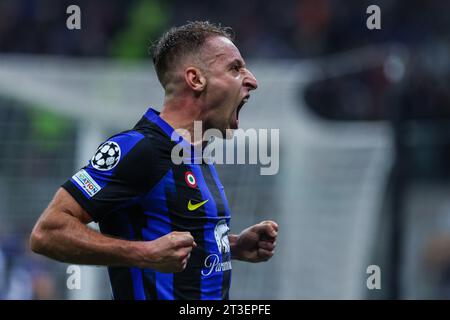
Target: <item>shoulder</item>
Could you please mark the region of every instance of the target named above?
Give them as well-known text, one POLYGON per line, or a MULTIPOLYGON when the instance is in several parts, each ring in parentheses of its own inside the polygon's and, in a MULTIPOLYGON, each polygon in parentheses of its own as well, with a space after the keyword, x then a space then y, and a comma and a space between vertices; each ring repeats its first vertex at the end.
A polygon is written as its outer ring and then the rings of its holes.
POLYGON ((87 170, 96 174, 107 175, 114 179, 121 181, 127 181, 135 185, 145 185, 149 182, 159 178, 161 174, 170 169, 170 145, 163 139, 156 134, 152 135, 147 134, 134 130, 130 130, 114 135, 101 144, 99 146, 87 166, 87 170))
POLYGON ((143 141, 144 137, 142 134, 136 131, 127 131, 115 135, 100 144, 94 154, 90 161, 90 165, 95 169, 102 171, 106 171, 113 170, 125 158, 132 152, 135 152, 136 147, 143 141))
POLYGON ((135 163, 150 159, 148 158, 158 158, 171 146, 163 139, 162 139, 157 135, 150 135, 134 130, 122 132, 111 137, 99 145, 90 161, 90 165, 95 169, 103 171, 111 170, 117 166, 126 162, 130 162, 135 163))

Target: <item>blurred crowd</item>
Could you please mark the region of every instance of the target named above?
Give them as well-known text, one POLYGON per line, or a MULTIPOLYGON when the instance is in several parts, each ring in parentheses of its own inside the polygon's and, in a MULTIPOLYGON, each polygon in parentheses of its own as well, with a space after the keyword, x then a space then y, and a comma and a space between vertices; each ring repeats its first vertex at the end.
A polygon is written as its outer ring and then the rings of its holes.
MULTIPOLYGON (((56 277, 54 267, 50 265, 48 260, 34 254, 30 250, 28 244, 28 236, 29 232, 25 232, 12 229, 0 231, 0 300, 29 300, 56 299, 62 297, 55 284, 56 277)), ((4 225, 2 229, 6 229, 4 225)))
POLYGON ((365 45, 386 42, 399 42, 411 45, 447 41, 450 32, 449 3, 440 1, 361 1, 350 3, 334 0, 250 0, 246 1, 232 0, 205 1, 199 0, 119 0, 115 1, 99 0, 64 0, 55 2, 51 0, 1 0, 0 5, 0 52, 33 53, 79 56, 94 56, 147 58, 147 45, 169 26, 182 24, 189 20, 210 20, 235 29, 238 44, 247 58, 301 58, 338 52, 365 45), (365 28, 367 16, 366 9, 370 4, 378 4, 382 11, 381 29, 371 33, 365 28), (81 7, 82 21, 80 32, 66 29, 66 8, 73 3, 81 7))
MULTIPOLYGON (((246 1, 232 0, 205 1, 199 0, 119 0, 115 1, 99 0, 2 0, 0 4, 0 52, 137 59, 149 59, 149 48, 162 32, 171 26, 194 20, 207 20, 232 27, 236 35, 236 41, 245 58, 280 58, 299 59, 319 57, 367 46, 385 45, 394 43, 406 47, 414 73, 406 80, 408 94, 404 97, 411 102, 410 117, 432 117, 450 116, 448 105, 449 97, 445 84, 449 77, 450 2, 413 0, 409 1, 373 1, 365 0, 350 3, 336 0, 250 0, 246 1), (75 3, 81 8, 81 30, 67 30, 66 25, 66 7, 75 3), (381 30, 370 30, 366 29, 367 7, 375 3, 381 8, 381 30)), ((312 108, 321 115, 332 119, 377 120, 389 117, 390 106, 381 99, 391 79, 379 68, 361 74, 338 79, 330 79, 311 88, 312 108), (330 101, 334 101, 334 107, 329 109, 330 101), (319 98, 314 100, 314 91, 319 98)))

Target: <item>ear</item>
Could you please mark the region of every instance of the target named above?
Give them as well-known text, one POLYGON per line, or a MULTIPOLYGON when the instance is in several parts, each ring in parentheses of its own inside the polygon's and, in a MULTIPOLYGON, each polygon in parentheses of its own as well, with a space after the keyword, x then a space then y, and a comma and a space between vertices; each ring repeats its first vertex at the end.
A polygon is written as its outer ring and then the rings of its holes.
POLYGON ((205 89, 206 85, 206 77, 205 77, 200 69, 195 67, 189 67, 185 69, 185 80, 188 86, 193 90, 198 92, 202 92, 205 89))

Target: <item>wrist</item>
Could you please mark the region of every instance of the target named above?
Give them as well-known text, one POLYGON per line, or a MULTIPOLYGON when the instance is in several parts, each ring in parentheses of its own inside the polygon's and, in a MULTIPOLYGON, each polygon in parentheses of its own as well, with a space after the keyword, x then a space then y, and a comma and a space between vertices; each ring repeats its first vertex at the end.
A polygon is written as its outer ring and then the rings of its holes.
POLYGON ((143 241, 128 241, 131 243, 127 247, 126 252, 127 250, 128 258, 132 265, 141 268, 147 267, 148 268, 150 264, 154 262, 154 252, 153 248, 152 241, 147 242, 143 241))
POLYGON ((232 259, 239 260, 241 259, 241 256, 238 244, 239 235, 231 234, 228 237, 230 246, 231 256, 232 259))

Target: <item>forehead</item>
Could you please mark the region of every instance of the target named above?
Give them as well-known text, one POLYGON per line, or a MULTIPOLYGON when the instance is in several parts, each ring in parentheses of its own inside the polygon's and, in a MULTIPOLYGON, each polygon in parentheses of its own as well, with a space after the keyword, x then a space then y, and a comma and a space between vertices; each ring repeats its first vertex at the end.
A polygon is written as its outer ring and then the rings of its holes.
POLYGON ((229 63, 237 59, 243 61, 243 59, 238 49, 231 40, 225 37, 218 36, 216 37, 212 37, 207 40, 202 50, 202 57, 205 62, 209 65, 216 63, 229 63))

